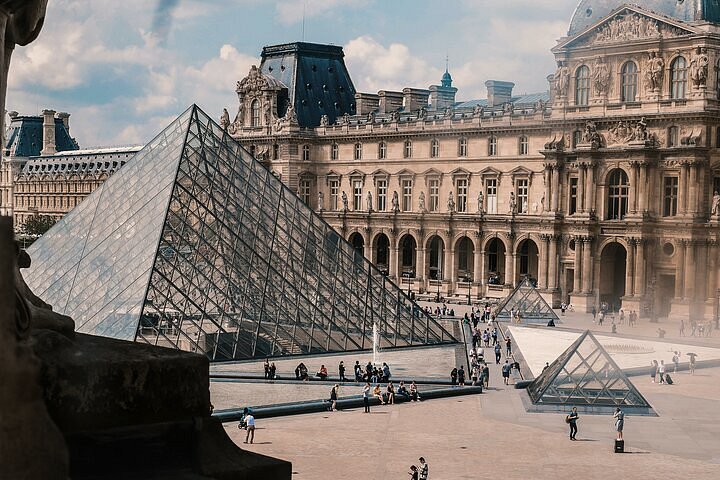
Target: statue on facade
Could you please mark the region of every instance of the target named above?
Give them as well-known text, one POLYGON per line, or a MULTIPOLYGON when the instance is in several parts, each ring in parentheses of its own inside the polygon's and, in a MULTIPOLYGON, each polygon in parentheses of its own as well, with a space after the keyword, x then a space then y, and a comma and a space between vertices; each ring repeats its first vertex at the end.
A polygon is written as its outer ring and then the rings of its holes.
POLYGON ((425 211, 426 213, 426 204, 425 206, 426 200, 425 193, 423 192, 421 192, 419 196, 419 211, 424 213, 425 211))
POLYGON ((650 56, 646 64, 645 72, 646 80, 646 89, 657 92, 661 89, 663 81, 664 71, 664 60, 658 56, 656 52, 650 52, 650 56))
POLYGON ((481 214, 484 213, 484 195, 482 191, 481 190, 478 194, 477 199, 477 212, 481 214))
POLYGON ((517 205, 515 196, 514 192, 510 192, 509 207, 509 212, 510 214, 514 214, 516 213, 517 205))
POLYGON ((324 209, 324 193, 321 191, 319 191, 318 194, 317 203, 318 201, 318 211, 322 212, 324 209))
POLYGON ((394 212, 398 212, 400 211, 399 200, 398 194, 396 190, 395 192, 394 190, 391 203, 393 213, 394 212))
POLYGON ((720 216, 720 194, 716 189, 715 191, 712 200, 712 204, 711 215, 716 216, 720 216))
POLYGON ((345 191, 343 191, 341 196, 342 206, 343 211, 346 212, 348 211, 348 199, 347 195, 345 191))
POLYGON ((367 123, 370 124, 374 124, 376 117, 376 115, 374 111, 370 111, 367 115, 367 123))
POLYGON ((418 111, 418 120, 423 121, 427 118, 427 110, 425 107, 421 107, 418 111))
POLYGON ((320 126, 325 127, 327 127, 329 124, 329 119, 328 115, 323 114, 320 119, 320 126))
POLYGON ((545 196, 543 195, 540 200, 540 212, 544 212, 546 210, 545 205, 545 196))
POLYGON ((633 136, 635 141, 647 141, 648 139, 647 124, 643 116, 640 121, 636 124, 635 129, 633 136))
POLYGON ((453 192, 451 191, 448 196, 447 205, 448 212, 452 212, 451 213, 455 211, 455 204, 453 192))
POLYGON ((243 100, 240 100, 237 113, 235 118, 232 124, 228 130, 231 134, 235 133, 243 127, 244 123, 244 104, 243 100))
POLYGON ((291 102, 288 106, 288 107, 284 116, 285 121, 292 124, 297 124, 298 122, 296 112, 292 103, 291 102))
POLYGON ((513 114, 514 112, 514 106, 512 102, 506 102, 503 106, 503 112, 506 114, 513 114))
POLYGON ((452 118, 454 114, 453 108, 451 106, 447 106, 444 111, 444 118, 452 118))
POLYGON ((482 117, 484 113, 484 109, 481 104, 476 104, 473 108, 473 117, 482 117))
POLYGON ((595 123, 591 121, 588 121, 582 136, 582 143, 591 145, 592 148, 598 148, 602 146, 602 138, 598 132, 597 133, 597 128, 595 123))
POLYGON ((366 199, 367 209, 368 212, 372 212, 373 210, 373 201, 372 194, 369 190, 367 193, 366 199))
POLYGON ((607 95, 609 90, 610 82, 610 70, 608 65, 604 62, 602 58, 598 58, 595 62, 593 69, 594 71, 593 76, 595 89, 598 95, 607 95))
POLYGON ((220 118, 220 125, 223 130, 228 130, 228 128, 230 124, 229 113, 227 109, 228 108, 223 108, 223 110, 222 114, 220 118))
POLYGON ((558 97, 565 97, 569 86, 569 81, 570 75, 568 67, 564 64, 566 63, 561 61, 558 63, 558 67, 554 75, 554 85, 556 93, 558 97))
POLYGON ((690 61, 689 68, 689 74, 695 88, 705 87, 708 79, 709 59, 706 48, 698 47, 697 48, 696 52, 690 61))

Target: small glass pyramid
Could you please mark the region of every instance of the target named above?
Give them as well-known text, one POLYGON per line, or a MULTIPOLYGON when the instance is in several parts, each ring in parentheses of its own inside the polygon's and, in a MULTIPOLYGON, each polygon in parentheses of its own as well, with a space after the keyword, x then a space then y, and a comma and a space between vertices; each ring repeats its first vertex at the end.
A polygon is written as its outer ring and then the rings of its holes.
POLYGON ((373 324, 380 335, 380 348, 455 343, 455 338, 429 316, 264 167, 196 106, 192 106, 98 189, 28 249, 34 262, 24 275, 29 286, 58 311, 74 318, 80 332, 182 349, 206 354, 213 361, 299 354, 349 351, 372 348, 373 324))
POLYGON ((527 390, 533 404, 579 406, 584 405, 652 408, 600 344, 590 331, 586 331, 528 386, 527 390))
POLYGON ((508 320, 512 321, 511 314, 513 311, 519 313, 522 321, 526 323, 546 323, 551 320, 555 321, 559 320, 557 315, 537 291, 528 278, 525 278, 505 300, 497 307, 496 320, 508 320))

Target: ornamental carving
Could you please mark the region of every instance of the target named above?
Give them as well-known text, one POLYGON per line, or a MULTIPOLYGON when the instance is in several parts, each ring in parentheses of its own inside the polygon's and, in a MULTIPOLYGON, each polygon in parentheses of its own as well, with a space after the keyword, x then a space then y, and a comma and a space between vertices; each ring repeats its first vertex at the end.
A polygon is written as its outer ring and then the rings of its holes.
POLYGON ((680 29, 644 16, 637 14, 621 14, 599 27, 598 27, 590 43, 604 43, 619 42, 631 40, 651 39, 676 37, 687 33, 680 29))
POLYGON ((663 81, 664 71, 664 61, 661 57, 657 56, 656 52, 650 52, 650 56, 646 63, 645 70, 645 80, 647 90, 658 92, 661 89, 663 81))
POLYGON ((647 124, 644 117, 633 125, 631 122, 625 122, 621 121, 612 126, 608 130, 608 145, 621 145, 636 142, 640 142, 647 145, 656 143, 655 135, 647 131, 647 124))
POLYGON ((595 89, 598 95, 605 95, 608 93, 610 85, 610 71, 609 67, 602 58, 598 58, 595 62, 593 69, 593 77, 595 89))
POLYGON ((257 66, 253 65, 247 77, 242 80, 237 82, 236 93, 241 94, 250 94, 259 95, 262 90, 269 88, 269 82, 260 72, 257 66))
POLYGON ((554 75, 554 85, 555 91, 558 97, 565 97, 569 86, 569 82, 570 74, 569 69, 564 62, 558 62, 558 67, 554 75))
POLYGON ((692 57, 689 64, 689 74, 695 88, 705 87, 707 83, 709 66, 709 59, 706 48, 697 47, 695 54, 692 57))

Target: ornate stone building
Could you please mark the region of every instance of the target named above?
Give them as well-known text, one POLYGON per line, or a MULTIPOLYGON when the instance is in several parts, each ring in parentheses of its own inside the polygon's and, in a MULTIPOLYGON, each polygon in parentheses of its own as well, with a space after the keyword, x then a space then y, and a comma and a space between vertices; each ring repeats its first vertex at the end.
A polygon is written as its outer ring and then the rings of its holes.
POLYGON ((567 34, 552 51, 559 67, 548 79, 548 92, 523 96, 513 95, 513 83, 488 80, 488 99, 459 102, 448 71, 437 86, 370 93, 355 92, 339 47, 299 43, 264 48, 260 67, 238 83, 239 112, 233 122, 225 110, 221 123, 331 224, 402 287, 425 295, 502 296, 527 275, 554 305, 566 300, 585 311, 604 302, 646 315, 712 319, 717 313, 719 281, 720 191, 720 7, 708 0, 685 1, 635 0, 633 7, 618 1, 580 1, 567 34))
POLYGON ((11 120, 4 144, 5 151, 0 169, 0 214, 13 216, 15 228, 19 229, 29 217, 40 215, 59 219, 77 205, 123 165, 141 148, 137 146, 86 150, 80 150, 78 144, 69 134, 69 113, 56 113, 52 110, 43 110, 43 116, 21 116, 14 112, 9 113, 11 120))

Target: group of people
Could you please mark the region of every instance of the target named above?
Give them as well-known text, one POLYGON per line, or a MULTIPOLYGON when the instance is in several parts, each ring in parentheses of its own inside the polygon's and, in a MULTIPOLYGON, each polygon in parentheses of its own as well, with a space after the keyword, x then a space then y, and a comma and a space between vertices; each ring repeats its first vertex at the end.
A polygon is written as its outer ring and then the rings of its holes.
POLYGON ((490 322, 493 318, 492 309, 489 303, 485 303, 484 307, 477 307, 473 306, 470 313, 465 313, 463 321, 467 324, 472 323, 473 329, 477 329, 479 322, 486 323, 490 322))
POLYGON ((268 359, 266 359, 264 363, 264 378, 267 380, 271 380, 276 378, 276 367, 274 362, 270 363, 268 359))
POLYGON ((419 401, 420 397, 417 385, 414 380, 408 388, 402 380, 396 389, 392 381, 388 381, 384 392, 380 384, 375 384, 373 388, 369 382, 365 384, 362 391, 364 410, 365 413, 370 413, 370 398, 377 398, 381 405, 394 404, 397 397, 401 397, 408 401, 419 401))
MULTIPOLYGON (((652 360, 649 373, 650 373, 651 383, 667 384, 671 385, 674 383, 671 376, 669 374, 669 368, 662 359, 658 364, 658 360, 652 360)), ((681 353, 678 351, 674 351, 671 361, 672 363, 672 373, 676 373, 678 371, 681 353)), ((689 370, 692 375, 695 371, 697 353, 688 353, 689 359, 689 370)))
POLYGON ((363 369, 359 361, 356 361, 354 367, 354 372, 355 382, 360 382, 364 381, 371 384, 380 383, 385 383, 389 381, 391 377, 391 372, 389 367, 385 361, 380 368, 376 367, 369 360, 363 369))
POLYGON ((472 336, 472 345, 474 349, 481 346, 487 348, 492 346, 493 348, 498 342, 498 333, 497 328, 485 328, 484 330, 480 328, 474 328, 472 336))
POLYGON ((444 302, 441 307, 439 306, 433 310, 429 305, 424 308, 425 313, 431 316, 433 315, 437 317, 446 316, 450 317, 454 317, 455 315, 454 309, 450 308, 444 302))
MULTIPOLYGON (((703 322, 698 322, 694 319, 690 319, 690 336, 695 337, 710 337, 712 333, 713 328, 713 324, 711 321, 703 322)), ((680 336, 686 336, 685 331, 685 324, 684 320, 681 320, 680 329, 680 336)))
MULTIPOLYGON (((569 428, 569 439, 575 441, 578 429, 577 424, 580 417, 578 412, 577 407, 573 407, 570 413, 566 414, 565 421, 569 428)), ((617 435, 616 439, 622 441, 623 439, 624 420, 625 412, 619 407, 617 407, 613 415, 614 425, 617 435)))
POLYGON ((428 465, 424 457, 419 457, 420 466, 415 465, 411 465, 410 470, 408 473, 411 479, 412 480, 428 480, 429 469, 428 465))

